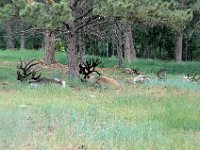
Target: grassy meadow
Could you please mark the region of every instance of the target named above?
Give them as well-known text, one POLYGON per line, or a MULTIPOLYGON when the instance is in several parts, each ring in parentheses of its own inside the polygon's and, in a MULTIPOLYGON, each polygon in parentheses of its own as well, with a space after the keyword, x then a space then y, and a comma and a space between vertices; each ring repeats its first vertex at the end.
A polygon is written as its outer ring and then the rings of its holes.
MULTIPOLYGON (((67 87, 63 88, 55 86, 43 86, 36 88, 32 88, 26 83, 18 83, 16 80, 16 65, 20 58, 28 60, 33 58, 37 59, 43 57, 43 51, 0 51, 0 150, 76 150, 80 149, 95 150, 200 150, 200 83, 191 83, 182 81, 181 76, 188 73, 193 74, 200 73, 200 62, 184 62, 180 63, 155 60, 138 60, 130 64, 125 63, 124 67, 138 68, 141 71, 151 76, 155 76, 155 72, 162 67, 167 68, 167 80, 161 81, 156 79, 149 83, 135 85, 126 83, 126 80, 132 80, 134 75, 128 75, 124 74, 122 69, 117 69, 113 67, 117 64, 116 58, 102 58, 102 62, 101 66, 103 71, 102 75, 114 78, 119 82, 121 88, 117 90, 113 88, 109 87, 94 88, 87 84, 83 84, 78 81, 68 81, 65 72, 55 69, 44 69, 42 75, 48 77, 54 77, 64 79, 67 83, 67 87)), ((57 53, 56 57, 59 63, 66 64, 66 53, 57 53)))

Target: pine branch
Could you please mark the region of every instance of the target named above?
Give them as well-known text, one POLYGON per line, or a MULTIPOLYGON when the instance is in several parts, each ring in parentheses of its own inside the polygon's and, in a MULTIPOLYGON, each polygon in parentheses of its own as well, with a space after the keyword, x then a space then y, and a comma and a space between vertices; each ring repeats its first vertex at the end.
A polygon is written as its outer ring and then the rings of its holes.
POLYGON ((90 9, 86 12, 85 13, 80 15, 81 16, 76 17, 76 19, 74 21, 76 22, 81 19, 82 19, 86 16, 93 11, 93 8, 90 9))

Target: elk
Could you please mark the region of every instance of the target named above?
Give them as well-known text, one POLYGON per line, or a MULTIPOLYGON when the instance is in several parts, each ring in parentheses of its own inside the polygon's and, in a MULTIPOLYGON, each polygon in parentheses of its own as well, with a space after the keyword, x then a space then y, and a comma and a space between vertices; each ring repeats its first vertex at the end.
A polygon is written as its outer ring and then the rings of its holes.
POLYGON ((200 81, 200 77, 198 73, 193 74, 195 75, 190 75, 189 72, 185 77, 185 74, 182 78, 184 81, 196 83, 196 82, 200 81))
POLYGON ((40 74, 36 74, 42 69, 39 69, 38 64, 40 63, 36 62, 35 63, 35 59, 33 59, 29 61, 26 61, 28 62, 21 60, 23 59, 20 59, 20 63, 18 64, 17 65, 17 80, 21 81, 22 82, 29 82, 32 88, 33 87, 37 87, 38 85, 45 84, 55 84, 59 85, 63 87, 65 87, 65 81, 58 79, 53 79, 49 78, 41 77, 41 72, 40 74))
POLYGON ((28 62, 22 61, 22 59, 20 59, 20 64, 17 64, 17 70, 18 68, 17 75, 17 80, 22 81, 20 82, 28 81, 30 82, 39 80, 41 76, 41 74, 37 75, 36 74, 41 70, 38 70, 36 66, 40 63, 36 63, 34 59, 33 59, 28 62))
POLYGON ((132 68, 124 68, 124 72, 127 74, 131 74, 140 75, 141 74, 137 68, 136 69, 134 68, 130 69, 132 68))
MULTIPOLYGON (((138 83, 142 84, 146 82, 150 82, 154 79, 156 78, 154 78, 146 75, 142 75, 141 74, 137 75, 133 80, 134 85, 135 84, 138 83)), ((156 72, 156 75, 159 80, 165 80, 166 78, 166 69, 164 68, 160 68, 162 69, 158 69, 160 70, 156 72)))
POLYGON ((89 81, 92 77, 90 76, 93 72, 97 74, 99 76, 95 79, 94 79, 93 83, 96 84, 104 84, 111 85, 115 87, 119 87, 119 85, 117 81, 115 79, 106 77, 102 77, 100 73, 99 72, 95 70, 95 66, 96 67, 102 62, 97 59, 96 60, 92 59, 90 61, 86 61, 86 63, 79 64, 79 73, 83 75, 83 79, 81 79, 82 83, 84 81, 89 81))
POLYGON ((95 67, 96 67, 102 62, 97 59, 95 60, 90 59, 89 61, 86 61, 86 63, 79 64, 79 70, 80 68, 79 73, 83 75, 85 77, 83 77, 85 80, 90 78, 90 74, 94 72, 98 74, 100 77, 101 75, 97 70, 96 72, 95 67))
POLYGON ((151 82, 152 80, 152 78, 146 75, 140 75, 136 76, 133 80, 133 83, 136 84, 138 83, 143 84, 145 82, 151 82))
POLYGON ((161 68, 156 74, 158 78, 158 79, 163 80, 167 79, 166 78, 166 69, 165 68, 161 68))

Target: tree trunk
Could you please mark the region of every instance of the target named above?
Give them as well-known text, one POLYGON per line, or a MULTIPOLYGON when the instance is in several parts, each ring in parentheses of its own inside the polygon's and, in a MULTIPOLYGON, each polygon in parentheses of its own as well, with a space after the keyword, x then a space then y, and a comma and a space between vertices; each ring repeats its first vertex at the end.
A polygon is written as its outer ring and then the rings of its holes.
POLYGON ((118 50, 117 48, 118 54, 118 67, 122 67, 123 59, 123 44, 122 29, 122 25, 120 21, 118 19, 116 22, 116 27, 118 38, 118 50))
POLYGON ((143 54, 143 58, 146 58, 144 59, 148 58, 149 47, 148 46, 148 41, 146 39, 142 45, 142 49, 143 53, 142 56, 143 54))
POLYGON ((81 63, 86 62, 86 53, 85 40, 84 34, 81 34, 80 32, 79 37, 79 45, 80 57, 80 61, 81 63))
POLYGON ((14 38, 13 35, 14 37, 12 29, 13 24, 12 20, 8 20, 6 23, 6 27, 7 37, 7 49, 9 49, 14 50, 15 46, 14 42, 14 38))
POLYGON ((189 44, 188 39, 186 39, 185 44, 185 61, 188 61, 188 51, 189 47, 188 42, 189 44))
POLYGON ((188 50, 188 55, 187 60, 188 60, 192 61, 193 57, 191 56, 193 55, 192 50, 192 45, 191 47, 192 43, 192 39, 191 37, 188 41, 188 48, 187 52, 188 50))
POLYGON ((77 37, 76 39, 77 34, 72 30, 70 34, 68 36, 68 47, 67 51, 68 63, 68 77, 71 78, 77 78, 79 76, 78 67, 78 58, 77 45, 76 47, 77 41, 76 42, 77 37))
POLYGON ((112 33, 111 42, 112 50, 111 54, 112 52, 112 56, 115 56, 115 37, 114 33, 112 33))
POLYGON ((55 33, 52 31, 46 31, 45 34, 45 60, 47 64, 52 64, 56 62, 55 59, 55 50, 56 52, 55 43, 55 33))
POLYGON ((176 39, 175 48, 175 59, 177 62, 181 62, 182 60, 182 52, 183 38, 183 31, 178 31, 176 39))
POLYGON ((20 35, 20 49, 23 50, 25 49, 25 33, 23 28, 23 24, 21 21, 21 25, 20 30, 21 30, 20 35))
POLYGON ((132 29, 131 24, 129 23, 126 24, 125 35, 125 57, 128 62, 132 62, 131 61, 136 59, 136 52, 134 48, 133 42, 132 29))
POLYGON ((159 45, 159 58, 162 59, 163 58, 162 53, 162 46, 160 42, 159 45))
MULTIPOLYGON (((180 29, 177 33, 176 41, 175 46, 175 59, 177 62, 181 62, 182 60, 182 55, 183 41, 183 29, 180 29)), ((182 11, 184 9, 185 5, 185 0, 179 0, 179 7, 182 11)))
POLYGON ((132 55, 131 50, 130 35, 129 31, 130 32, 128 28, 128 26, 127 24, 125 31, 125 59, 129 62, 131 62, 132 58, 131 53, 132 55))
POLYGON ((24 31, 21 31, 20 36, 20 49, 23 50, 25 49, 25 35, 24 31))
POLYGON ((192 46, 191 48, 192 44, 192 37, 195 30, 193 30, 195 29, 191 30, 186 38, 185 44, 186 44, 185 50, 186 52, 185 51, 186 55, 185 53, 186 57, 185 55, 186 62, 188 60, 192 61, 192 46))
POLYGON ((111 56, 109 56, 110 50, 110 43, 106 43, 106 56, 107 58, 111 56))
POLYGON ((112 39, 109 40, 111 41, 107 43, 107 57, 111 57, 114 56, 114 48, 112 43, 112 39))

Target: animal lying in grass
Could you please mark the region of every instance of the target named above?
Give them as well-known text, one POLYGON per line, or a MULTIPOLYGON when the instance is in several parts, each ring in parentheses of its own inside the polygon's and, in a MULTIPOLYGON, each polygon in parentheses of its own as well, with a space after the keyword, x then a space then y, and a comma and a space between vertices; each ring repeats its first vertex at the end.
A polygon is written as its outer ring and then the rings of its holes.
POLYGON ((139 75, 143 73, 140 72, 139 71, 136 67, 136 69, 132 68, 133 69, 129 68, 124 68, 124 70, 123 70, 125 74, 132 74, 139 75))
POLYGON ((142 84, 146 82, 151 82, 152 80, 152 78, 146 75, 140 75, 136 76, 133 80, 134 85, 135 84, 139 83, 142 84))
POLYGON ((36 87, 40 85, 48 84, 52 84, 57 85, 64 87, 66 86, 66 82, 62 80, 54 78, 54 79, 42 77, 41 78, 41 74, 38 75, 37 73, 41 70, 36 66, 40 63, 34 61, 34 59, 30 61, 26 62, 27 61, 22 61, 20 58, 20 64, 17 65, 18 70, 17 73, 17 80, 18 80, 22 82, 26 82, 26 81, 30 83, 31 87, 36 87))
POLYGON ((98 84, 102 85, 103 84, 112 86, 118 88, 120 87, 119 83, 115 79, 107 77, 102 77, 101 74, 94 68, 97 67, 101 62, 97 59, 95 60, 90 60, 85 62, 87 63, 83 63, 79 65, 79 70, 80 68, 79 72, 82 76, 83 74, 83 78, 81 78, 82 83, 83 82, 87 81, 93 84, 98 84), (91 74, 96 73, 97 76, 91 74))
POLYGON ((188 74, 183 76, 182 75, 182 80, 185 82, 189 82, 196 83, 200 81, 200 77, 198 73, 197 73, 193 75, 188 74))
MULTIPOLYGON (((141 74, 137 75, 133 80, 134 85, 135 84, 140 83, 141 84, 146 82, 150 82, 154 79, 156 78, 152 77, 151 77, 147 75, 141 74)), ((157 79, 161 80, 165 80, 166 78, 166 69, 162 68, 157 72, 156 73, 157 79)))
POLYGON ((53 84, 61 86, 64 88, 66 87, 66 82, 62 80, 56 78, 50 79, 52 78, 41 78, 36 81, 32 81, 30 84, 31 87, 36 87, 40 85, 49 84, 53 84))

